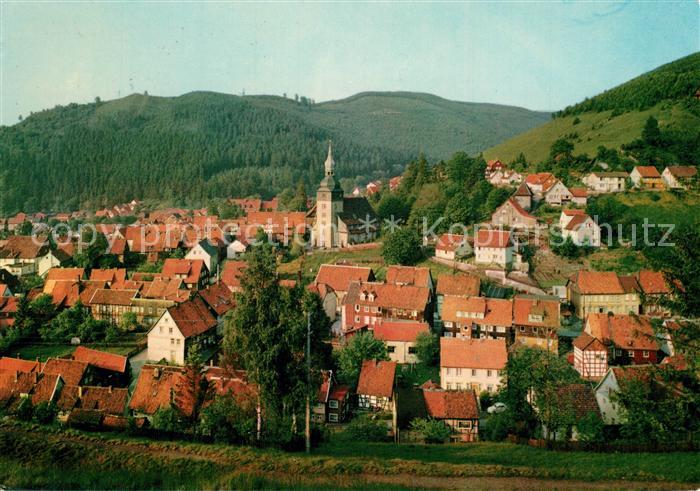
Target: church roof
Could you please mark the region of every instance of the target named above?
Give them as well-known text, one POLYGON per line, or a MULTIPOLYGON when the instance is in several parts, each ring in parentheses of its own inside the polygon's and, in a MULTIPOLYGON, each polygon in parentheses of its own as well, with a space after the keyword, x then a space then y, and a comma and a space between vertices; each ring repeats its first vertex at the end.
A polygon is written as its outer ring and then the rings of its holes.
POLYGON ((343 211, 338 214, 339 218, 350 228, 355 227, 364 227, 369 224, 370 228, 376 230, 378 226, 377 216, 366 198, 362 197, 343 197, 343 211))

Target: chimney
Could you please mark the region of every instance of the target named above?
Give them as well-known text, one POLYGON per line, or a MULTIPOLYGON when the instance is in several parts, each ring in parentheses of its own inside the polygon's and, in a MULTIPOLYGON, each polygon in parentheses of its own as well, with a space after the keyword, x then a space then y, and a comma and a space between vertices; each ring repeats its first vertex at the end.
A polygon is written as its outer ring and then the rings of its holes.
POLYGON ((38 383, 38 373, 36 372, 32 372, 33 378, 33 383, 36 384, 38 383))
POLYGON ((83 388, 82 386, 78 386, 78 397, 81 398, 83 397, 83 388))
POLYGON ((14 373, 15 375, 14 380, 15 378, 15 383, 18 382, 18 373, 20 372, 16 371, 14 373))
POLYGON ((112 387, 111 384, 108 388, 108 391, 111 395, 112 391, 112 387))

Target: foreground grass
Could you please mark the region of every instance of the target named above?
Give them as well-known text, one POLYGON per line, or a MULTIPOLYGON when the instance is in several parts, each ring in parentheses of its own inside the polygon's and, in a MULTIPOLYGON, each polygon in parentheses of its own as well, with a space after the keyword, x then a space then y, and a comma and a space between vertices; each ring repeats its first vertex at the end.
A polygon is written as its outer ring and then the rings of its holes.
POLYGON ((523 446, 487 442, 467 445, 401 445, 339 441, 323 445, 310 456, 267 449, 181 442, 163 442, 109 434, 91 434, 13 423, 0 423, 0 484, 15 488, 163 489, 276 488, 372 487, 372 477, 395 479, 398 490, 405 475, 416 479, 448 479, 474 477, 525 478, 549 481, 564 480, 590 481, 700 483, 700 469, 696 466, 698 454, 685 453, 651 454, 601 454, 578 452, 555 452, 523 446))

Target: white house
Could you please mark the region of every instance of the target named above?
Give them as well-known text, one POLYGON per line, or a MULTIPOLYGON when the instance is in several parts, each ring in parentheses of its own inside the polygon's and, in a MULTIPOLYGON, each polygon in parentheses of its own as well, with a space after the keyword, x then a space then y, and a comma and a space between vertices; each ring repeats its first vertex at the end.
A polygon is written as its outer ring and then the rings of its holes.
POLYGON ((471 249, 464 235, 447 233, 439 236, 435 244, 435 257, 448 260, 454 260, 463 257, 471 252, 471 249))
POLYGON ((32 236, 13 236, 8 237, 8 238, 0 249, 0 268, 6 269, 15 276, 20 277, 33 274, 43 276, 52 268, 60 266, 60 261, 49 247, 48 241, 32 236))
POLYGON ((675 189, 685 189, 690 186, 697 177, 697 168, 690 166, 667 166, 662 173, 662 177, 668 188, 675 189))
POLYGON ((653 367, 650 365, 635 365, 624 367, 612 367, 608 369, 604 376, 594 389, 597 401, 603 421, 607 425, 618 425, 626 422, 626 416, 618 404, 614 399, 614 394, 620 391, 620 383, 626 380, 636 380, 643 381, 648 378, 653 367))
POLYGON ((167 309, 149 331, 147 335, 147 359, 154 361, 165 360, 170 363, 184 365, 188 350, 195 342, 202 348, 213 346, 216 342, 217 320, 211 313, 208 307, 198 295, 197 297, 167 309))
POLYGON ((185 256, 185 259, 202 259, 212 275, 217 275, 219 263, 219 254, 218 247, 212 245, 208 239, 201 240, 190 249, 185 256))
POLYGON ((564 239, 571 238, 574 244, 581 246, 586 245, 594 247, 600 247, 601 243, 601 230, 597 223, 587 214, 577 214, 572 217, 562 229, 562 236, 564 239))
POLYGON ((594 172, 587 175, 581 179, 588 188, 588 189, 596 193, 606 193, 621 192, 625 190, 626 186, 626 181, 629 176, 626 172, 594 172))
POLYGON ((487 265, 492 264, 504 268, 513 263, 516 248, 510 232, 501 230, 491 229, 481 229, 477 231, 474 243, 475 251, 475 263, 487 265))
POLYGON ((430 328, 428 324, 424 322, 415 322, 409 321, 405 322, 398 321, 394 322, 383 322, 373 327, 373 334, 375 338, 383 341, 386 345, 390 360, 401 364, 418 362, 416 354, 416 340, 420 334, 430 334, 430 328))
POLYGON ((544 191, 544 199, 547 204, 556 206, 560 206, 572 202, 573 196, 571 192, 561 181, 558 180, 544 191))
POLYGON ((235 239, 228 244, 226 248, 226 255, 228 259, 233 259, 246 252, 247 248, 247 243, 239 239, 235 239))
POLYGON ((447 337, 441 337, 440 342, 440 383, 442 388, 446 390, 461 390, 472 389, 478 393, 485 391, 492 393, 498 390, 501 383, 501 372, 505 368, 508 358, 505 339, 478 339, 447 337))

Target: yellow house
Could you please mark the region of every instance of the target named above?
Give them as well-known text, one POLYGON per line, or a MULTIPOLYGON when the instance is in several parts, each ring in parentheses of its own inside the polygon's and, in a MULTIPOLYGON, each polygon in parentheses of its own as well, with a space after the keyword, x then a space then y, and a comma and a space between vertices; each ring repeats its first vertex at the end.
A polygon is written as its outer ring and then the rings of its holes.
POLYGON ((567 285, 567 298, 574 306, 576 315, 581 318, 585 318, 589 313, 609 313, 620 314, 639 313, 640 307, 639 284, 634 276, 620 276, 614 272, 602 272, 580 271, 571 277, 567 285))

